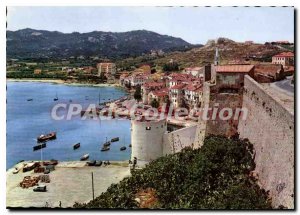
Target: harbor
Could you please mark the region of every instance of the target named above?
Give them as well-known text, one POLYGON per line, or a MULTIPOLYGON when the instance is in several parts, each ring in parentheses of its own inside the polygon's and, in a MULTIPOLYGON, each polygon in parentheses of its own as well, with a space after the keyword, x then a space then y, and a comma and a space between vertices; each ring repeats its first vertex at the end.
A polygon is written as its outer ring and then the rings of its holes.
POLYGON ((6 168, 9 169, 21 160, 45 160, 56 159, 60 161, 79 161, 84 154, 89 154, 89 160, 113 160, 120 161, 130 159, 130 148, 128 147, 131 142, 130 131, 130 120, 126 119, 122 120, 113 120, 115 119, 96 121, 92 120, 81 120, 80 116, 71 120, 66 120, 56 121, 51 118, 51 108, 56 104, 60 102, 70 104, 70 101, 86 106, 91 103, 99 103, 99 92, 101 96, 101 103, 113 101, 126 96, 126 92, 121 89, 113 87, 70 86, 50 83, 24 82, 12 82, 8 81, 7 86, 8 90, 7 109, 7 163, 6 168), (109 151, 105 152, 100 151, 102 145, 106 138, 110 140, 116 137, 120 137, 120 141, 114 142, 109 151), (47 139, 51 140, 38 144, 38 138, 41 135, 46 135, 39 140, 47 139), (120 149, 125 144, 128 150, 120 151, 120 149), (80 146, 74 150, 74 145, 80 142, 80 146), (52 132, 56 132, 54 139, 54 134, 47 137, 52 132), (52 100, 58 96, 58 101, 52 100), (29 97, 33 101, 26 101, 29 97), (37 149, 33 152, 33 146, 37 149), (27 122, 25 127, 23 122, 27 122), (45 146, 41 145, 45 143, 45 146))
POLYGON ((73 206, 76 201, 82 203, 90 201, 93 198, 91 173, 93 173, 94 187, 94 196, 96 197, 106 190, 113 183, 117 183, 125 177, 130 175, 130 170, 128 166, 128 161, 110 161, 110 165, 92 166, 87 166, 86 161, 71 161, 67 162, 60 162, 56 165, 55 170, 49 173, 50 183, 41 183, 47 186, 47 192, 33 192, 34 187, 23 188, 19 185, 25 176, 39 176, 43 173, 34 173, 34 171, 23 172, 22 168, 18 173, 14 174, 15 167, 20 168, 27 162, 21 162, 6 172, 6 204, 8 208, 13 207, 52 207, 50 208, 60 207, 65 208, 73 206))

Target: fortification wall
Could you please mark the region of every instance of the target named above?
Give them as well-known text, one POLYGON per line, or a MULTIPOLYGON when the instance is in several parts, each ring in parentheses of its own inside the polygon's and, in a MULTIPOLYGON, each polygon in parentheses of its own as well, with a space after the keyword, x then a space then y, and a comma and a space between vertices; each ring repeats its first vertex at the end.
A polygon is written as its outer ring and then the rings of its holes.
POLYGON ((265 92, 261 86, 250 77, 246 75, 245 80, 243 98, 243 107, 248 108, 248 115, 246 120, 239 120, 238 131, 241 138, 248 138, 254 146, 255 152, 255 159, 256 167, 255 171, 258 175, 259 182, 263 188, 270 191, 273 206, 277 207, 281 205, 290 208, 294 208, 294 124, 294 115, 288 111, 279 103, 273 99, 270 95, 265 92))
POLYGON ((163 141, 163 153, 164 155, 168 154, 172 154, 180 151, 184 148, 189 146, 192 147, 194 142, 197 128, 197 125, 189 127, 185 128, 184 128, 168 133, 164 134, 163 141))

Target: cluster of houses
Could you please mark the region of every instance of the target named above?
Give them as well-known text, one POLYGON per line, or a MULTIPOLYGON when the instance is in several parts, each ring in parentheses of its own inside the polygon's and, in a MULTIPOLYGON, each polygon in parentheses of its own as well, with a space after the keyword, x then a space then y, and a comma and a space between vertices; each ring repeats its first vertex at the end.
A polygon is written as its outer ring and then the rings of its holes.
MULTIPOLYGON (((211 78, 207 76, 215 75, 213 77, 222 77, 222 74, 226 73, 226 77, 231 74, 235 76, 239 74, 247 73, 259 83, 268 83, 284 79, 288 75, 292 75, 294 70, 294 54, 291 52, 283 52, 272 57, 272 63, 260 63, 252 65, 248 63, 232 62, 227 65, 215 65, 213 70, 210 65, 199 67, 189 67, 180 72, 175 72, 168 74, 163 73, 153 79, 154 74, 151 74, 151 69, 149 65, 144 65, 132 72, 124 72, 120 77, 120 86, 132 88, 139 86, 141 87, 142 101, 145 104, 152 105, 154 100, 161 106, 164 103, 172 104, 176 108, 183 107, 191 109, 200 107, 203 100, 203 82, 211 78), (211 74, 215 72, 216 74, 211 74)), ((220 91, 226 91, 225 88, 220 91)))
POLYGON ((141 86, 142 103, 151 105, 155 100, 161 107, 164 103, 171 104, 176 108, 181 107, 192 108, 196 107, 200 107, 202 95, 203 71, 204 73, 203 67, 188 68, 181 73, 175 72, 167 75, 165 74, 157 75, 151 74, 151 71, 149 66, 144 65, 135 72, 131 74, 125 74, 121 75, 120 80, 120 85, 126 87, 132 87, 141 86), (149 67, 148 69, 145 68, 149 67))

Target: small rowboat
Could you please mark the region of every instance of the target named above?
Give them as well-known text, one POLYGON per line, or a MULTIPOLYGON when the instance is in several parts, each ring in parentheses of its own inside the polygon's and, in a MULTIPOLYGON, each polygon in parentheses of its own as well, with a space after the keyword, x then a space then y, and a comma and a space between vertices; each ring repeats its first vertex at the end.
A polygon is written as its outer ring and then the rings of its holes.
POLYGON ((110 147, 109 146, 105 147, 106 146, 102 147, 101 151, 109 151, 110 149, 110 147))
POLYGON ((37 141, 40 142, 47 142, 45 141, 56 139, 56 132, 52 132, 50 133, 45 135, 43 134, 38 137, 37 136, 37 141))
POLYGON ((89 154, 87 154, 83 155, 80 159, 82 161, 84 161, 88 159, 89 158, 89 154))
POLYGON ((126 147, 124 146, 120 148, 120 151, 122 151, 126 150, 126 147))
POLYGON ((116 138, 112 138, 111 141, 111 142, 115 142, 119 141, 119 137, 114 137, 116 138))
POLYGON ((73 145, 73 149, 75 150, 79 148, 80 147, 80 143, 75 143, 77 144, 73 145))
POLYGON ((33 147, 33 151, 39 150, 46 147, 46 143, 42 143, 42 144, 37 145, 33 147))

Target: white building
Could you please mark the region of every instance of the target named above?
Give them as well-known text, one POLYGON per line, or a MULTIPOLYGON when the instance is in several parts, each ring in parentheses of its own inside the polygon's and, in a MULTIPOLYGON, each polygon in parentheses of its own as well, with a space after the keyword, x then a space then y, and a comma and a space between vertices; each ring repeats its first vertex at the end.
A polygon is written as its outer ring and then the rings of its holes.
POLYGON ((165 118, 160 120, 154 120, 150 121, 144 120, 131 120, 131 141, 132 147, 131 160, 137 159, 137 167, 143 167, 147 163, 160 157, 163 156, 163 137, 167 130, 167 124, 165 118))

